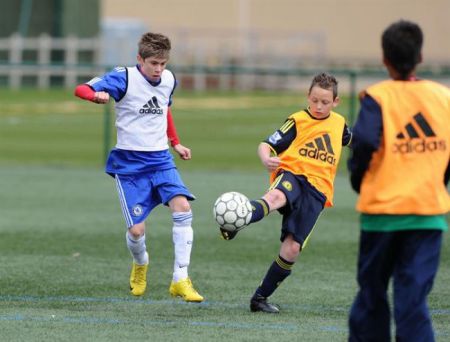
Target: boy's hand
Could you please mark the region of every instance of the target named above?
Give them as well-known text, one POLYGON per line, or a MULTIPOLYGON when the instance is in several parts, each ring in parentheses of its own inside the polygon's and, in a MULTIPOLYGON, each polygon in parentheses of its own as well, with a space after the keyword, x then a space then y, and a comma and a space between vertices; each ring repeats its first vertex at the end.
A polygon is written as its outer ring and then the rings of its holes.
POLYGON ((263 164, 269 172, 271 172, 275 171, 278 167, 280 163, 280 161, 279 157, 274 156, 272 157, 268 157, 264 159, 262 159, 262 162, 263 164))
POLYGON ((188 148, 180 144, 176 144, 178 145, 173 146, 173 148, 181 158, 181 159, 186 160, 192 159, 191 158, 191 150, 188 148))
POLYGON ((103 91, 101 92, 95 92, 95 93, 94 97, 93 102, 100 104, 104 104, 108 102, 110 97, 108 93, 103 91))

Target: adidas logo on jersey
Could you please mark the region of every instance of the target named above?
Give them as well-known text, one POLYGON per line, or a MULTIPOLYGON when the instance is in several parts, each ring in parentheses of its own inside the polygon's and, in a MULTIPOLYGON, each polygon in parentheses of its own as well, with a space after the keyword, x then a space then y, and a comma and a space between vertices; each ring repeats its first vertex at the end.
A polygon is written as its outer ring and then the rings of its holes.
POLYGON ((163 114, 163 109, 160 108, 158 104, 158 102, 156 96, 153 96, 139 111, 140 114, 163 114))
POLYGON ((447 149, 445 140, 437 138, 435 133, 421 112, 420 112, 413 116, 413 121, 409 123, 405 126, 405 132, 398 133, 396 137, 399 141, 393 145, 393 152, 402 154, 413 153, 419 153, 439 151, 444 151, 447 149))
POLYGON ((334 156, 334 152, 332 147, 330 138, 328 134, 324 134, 320 137, 316 138, 311 142, 308 143, 303 147, 299 149, 299 155, 305 157, 314 159, 334 165, 336 164, 336 159, 334 156))

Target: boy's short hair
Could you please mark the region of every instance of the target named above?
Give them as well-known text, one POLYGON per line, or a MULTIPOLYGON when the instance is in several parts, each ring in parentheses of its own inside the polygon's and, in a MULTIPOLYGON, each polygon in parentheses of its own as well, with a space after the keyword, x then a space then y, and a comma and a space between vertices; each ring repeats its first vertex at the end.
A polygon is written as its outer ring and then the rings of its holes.
POLYGON ((382 35, 382 42, 383 56, 390 64, 403 78, 407 78, 421 60, 421 52, 423 41, 423 34, 421 28, 415 23, 409 21, 401 20, 392 24, 386 28, 382 35))
POLYGON ((309 93, 311 93, 311 91, 314 86, 318 86, 323 89, 332 90, 333 94, 333 101, 338 95, 338 88, 337 90, 338 82, 337 80, 333 75, 325 73, 321 73, 314 76, 311 85, 309 89, 309 93))
POLYGON ((138 44, 138 54, 144 59, 150 57, 154 57, 163 59, 167 58, 168 60, 171 47, 171 43, 168 37, 158 33, 153 33, 149 32, 144 34, 143 34, 138 44))

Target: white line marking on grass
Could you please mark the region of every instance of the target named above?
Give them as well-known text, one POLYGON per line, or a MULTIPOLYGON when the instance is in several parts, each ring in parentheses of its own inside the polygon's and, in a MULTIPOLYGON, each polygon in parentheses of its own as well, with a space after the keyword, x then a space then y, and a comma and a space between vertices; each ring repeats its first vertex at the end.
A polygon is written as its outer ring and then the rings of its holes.
POLYGON ((113 325, 128 324, 133 325, 138 324, 164 326, 178 326, 182 325, 198 327, 218 327, 238 329, 244 329, 271 330, 296 331, 299 327, 293 324, 285 324, 281 323, 277 324, 259 323, 229 323, 205 321, 185 321, 155 320, 129 320, 92 317, 72 317, 64 316, 60 317, 46 316, 36 316, 16 314, 14 315, 0 315, 0 321, 28 321, 41 322, 64 323, 97 324, 106 324, 113 325))
MULTIPOLYGON (((220 327, 229 329, 258 330, 262 330, 305 331, 316 330, 335 333, 347 333, 346 327, 321 326, 315 327, 289 323, 246 323, 234 322, 194 321, 151 320, 141 320, 137 322, 134 320, 114 319, 97 317, 71 317, 55 315, 43 316, 36 316, 30 315, 16 314, 14 315, 0 315, 0 321, 33 321, 38 322, 96 324, 134 324, 138 323, 146 325, 173 326, 183 325, 197 327, 220 327)), ((108 303, 126 303, 152 305, 187 305, 205 307, 234 308, 241 308, 248 311, 248 305, 239 303, 210 302, 194 303, 187 303, 182 301, 170 300, 154 300, 138 298, 105 298, 93 297, 63 296, 59 297, 53 296, 0 296, 0 302, 16 302, 41 303, 45 302, 108 303)))
MULTIPOLYGON (((248 308, 248 305, 243 303, 234 303, 205 301, 200 303, 188 303, 181 300, 155 300, 139 298, 90 297, 70 296, 14 296, 4 295, 0 297, 0 301, 32 302, 36 303, 41 302, 67 302, 90 303, 129 303, 153 305, 166 305, 168 304, 200 306, 205 307, 213 306, 217 307, 236 308, 248 308)), ((303 305, 281 304, 282 308, 312 312, 348 312, 350 308, 344 307, 330 307, 319 305, 303 305)), ((430 309, 429 311, 431 315, 450 315, 450 309, 430 309)))
MULTIPOLYGON (((0 301, 35 302, 33 303, 44 302, 67 302, 90 303, 129 303, 155 305, 165 305, 169 304, 184 305, 190 305, 208 307, 210 306, 232 308, 248 308, 248 303, 234 303, 224 302, 206 301, 199 303, 188 303, 181 300, 154 300, 142 298, 133 298, 95 297, 63 296, 12 296, 4 295, 0 297, 0 301)), ((349 308, 339 307, 327 307, 323 306, 301 305, 283 304, 281 308, 287 308, 296 310, 321 312, 325 311, 330 312, 330 311, 337 312, 347 312, 349 308)))

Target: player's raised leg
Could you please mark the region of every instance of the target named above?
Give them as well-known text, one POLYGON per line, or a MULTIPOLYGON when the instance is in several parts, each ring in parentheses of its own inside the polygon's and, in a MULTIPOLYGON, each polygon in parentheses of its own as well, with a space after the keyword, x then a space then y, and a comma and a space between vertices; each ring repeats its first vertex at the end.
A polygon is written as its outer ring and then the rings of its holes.
POLYGON ((250 219, 248 223, 244 226, 239 229, 232 231, 227 230, 220 227, 222 237, 226 240, 230 240, 234 238, 240 230, 249 225, 256 222, 260 221, 272 211, 276 210, 286 205, 287 202, 285 194, 281 191, 272 187, 262 198, 250 201, 251 206, 252 210, 250 219))

